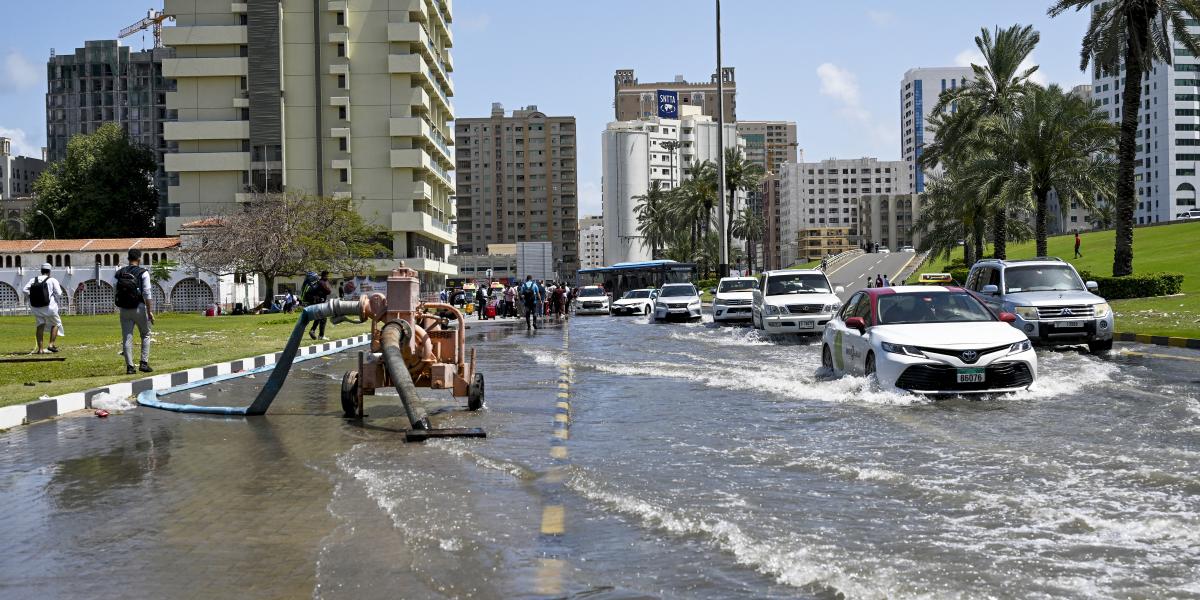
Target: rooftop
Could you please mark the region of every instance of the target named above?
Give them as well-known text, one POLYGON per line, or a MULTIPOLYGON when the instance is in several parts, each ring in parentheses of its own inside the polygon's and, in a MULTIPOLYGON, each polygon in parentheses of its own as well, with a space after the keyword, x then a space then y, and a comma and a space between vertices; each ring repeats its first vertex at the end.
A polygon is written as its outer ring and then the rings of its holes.
POLYGON ((162 250, 176 248, 180 246, 180 237, 165 237, 163 238, 123 238, 44 240, 0 240, 0 252, 7 253, 75 252, 110 251, 121 251, 136 248, 144 250, 162 250))

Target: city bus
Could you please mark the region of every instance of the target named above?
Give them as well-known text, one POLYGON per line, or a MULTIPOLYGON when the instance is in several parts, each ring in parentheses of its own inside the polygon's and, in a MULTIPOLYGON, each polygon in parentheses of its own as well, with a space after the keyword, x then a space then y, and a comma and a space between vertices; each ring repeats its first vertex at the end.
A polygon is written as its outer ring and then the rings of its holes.
POLYGON ((621 298, 625 292, 636 289, 651 288, 658 288, 667 283, 684 283, 693 281, 695 270, 695 263, 681 263, 671 260, 655 260, 651 261, 619 263, 605 267, 580 269, 577 273, 576 286, 602 285, 614 300, 621 298))

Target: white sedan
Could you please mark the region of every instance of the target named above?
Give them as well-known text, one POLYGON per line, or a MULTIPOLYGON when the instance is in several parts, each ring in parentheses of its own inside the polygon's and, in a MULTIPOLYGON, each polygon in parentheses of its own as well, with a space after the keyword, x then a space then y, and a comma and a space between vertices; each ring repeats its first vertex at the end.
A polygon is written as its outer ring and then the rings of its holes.
POLYGON ((677 319, 684 320, 698 320, 702 318, 701 302, 698 291, 691 283, 683 283, 679 284, 666 284, 662 286, 656 299, 653 313, 655 321, 661 321, 677 319))
POLYGON ((848 373, 873 377, 881 388, 930 395, 1010 392, 1025 389, 1034 383, 1037 373, 1037 358, 1027 337, 1008 324, 1016 317, 1008 313, 995 314, 970 293, 959 288, 935 286, 900 286, 862 290, 856 293, 826 327, 822 345, 822 366, 839 375, 848 373))
POLYGON ((652 288, 632 290, 625 293, 622 298, 612 303, 611 307, 611 311, 614 316, 629 315, 650 315, 653 311, 654 301, 657 296, 657 290, 652 288))

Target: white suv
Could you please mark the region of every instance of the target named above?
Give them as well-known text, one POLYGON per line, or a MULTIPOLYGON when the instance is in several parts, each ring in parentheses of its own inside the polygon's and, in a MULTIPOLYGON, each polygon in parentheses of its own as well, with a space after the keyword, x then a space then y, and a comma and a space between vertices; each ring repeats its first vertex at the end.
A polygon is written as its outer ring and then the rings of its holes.
POLYGON ((727 277, 720 280, 714 292, 713 311, 713 319, 717 322, 740 320, 751 320, 753 298, 753 293, 758 287, 758 279, 751 277, 727 277))
POLYGON ((690 283, 680 283, 678 284, 666 284, 661 287, 655 302, 653 317, 655 321, 661 321, 675 319, 698 320, 702 318, 701 302, 697 289, 690 283))
POLYGON ((837 294, 844 293, 843 287, 833 288, 823 271, 815 269, 769 271, 763 274, 761 287, 753 291, 752 321, 755 328, 764 330, 769 333, 820 334, 833 316, 841 307, 841 302, 837 294))

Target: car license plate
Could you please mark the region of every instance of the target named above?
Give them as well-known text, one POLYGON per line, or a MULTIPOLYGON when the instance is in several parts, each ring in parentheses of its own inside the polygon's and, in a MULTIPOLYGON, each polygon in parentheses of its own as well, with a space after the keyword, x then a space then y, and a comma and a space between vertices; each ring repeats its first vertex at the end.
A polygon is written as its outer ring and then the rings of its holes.
POLYGON ((815 321, 799 321, 799 329, 815 329, 815 321))
POLYGON ((1084 323, 1081 321, 1061 321, 1053 323, 1056 328, 1080 328, 1084 326, 1084 323))
POLYGON ((985 370, 982 368, 962 368, 957 370, 957 383, 983 383, 985 380, 985 370))

